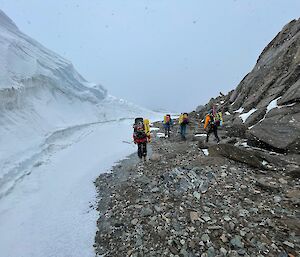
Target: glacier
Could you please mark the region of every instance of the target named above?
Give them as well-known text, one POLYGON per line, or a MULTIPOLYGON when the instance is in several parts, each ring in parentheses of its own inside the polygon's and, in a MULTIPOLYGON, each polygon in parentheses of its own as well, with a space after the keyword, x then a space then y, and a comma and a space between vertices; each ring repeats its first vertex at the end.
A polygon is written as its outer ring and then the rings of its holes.
POLYGON ((0 9, 0 49, 1 53, 0 60, 0 166, 0 197, 7 192, 14 183, 27 172, 28 166, 37 154, 36 149, 41 150, 47 147, 48 138, 58 131, 82 124, 90 124, 96 122, 102 122, 135 117, 133 116, 152 113, 135 105, 109 95, 103 86, 88 82, 76 71, 71 63, 24 34, 16 26, 0 9))
POLYGON ((157 120, 159 114, 110 95, 102 85, 88 82, 77 72, 70 61, 66 60, 23 33, 5 13, 0 10, 0 172, 0 242, 1 256, 43 257, 52 256, 58 257, 94 256, 93 245, 97 215, 96 211, 90 207, 96 200, 93 182, 99 173, 107 171, 114 163, 135 151, 134 145, 125 143, 131 137, 132 121, 135 116, 142 116, 157 120))

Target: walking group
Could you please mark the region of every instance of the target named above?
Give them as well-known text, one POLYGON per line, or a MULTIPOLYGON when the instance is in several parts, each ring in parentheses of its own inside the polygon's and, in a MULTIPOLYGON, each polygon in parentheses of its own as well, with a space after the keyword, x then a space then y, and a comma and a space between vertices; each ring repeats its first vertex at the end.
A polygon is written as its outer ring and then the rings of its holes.
MULTIPOLYGON (((136 118, 133 127, 134 131, 133 132, 133 139, 134 143, 138 145, 138 158, 146 160, 147 154, 147 143, 151 142, 150 125, 150 121, 147 119, 141 118, 136 118)), ((223 126, 223 120, 221 111, 216 111, 214 107, 206 114, 204 121, 204 129, 206 132, 206 142, 208 142, 211 133, 213 133, 218 144, 220 141, 218 134, 218 128, 223 126)), ((190 122, 188 113, 181 113, 178 119, 178 122, 180 130, 181 139, 186 141, 187 128, 190 122)), ((170 138, 171 130, 174 124, 174 122, 170 114, 166 114, 163 119, 163 123, 165 138, 170 138)))

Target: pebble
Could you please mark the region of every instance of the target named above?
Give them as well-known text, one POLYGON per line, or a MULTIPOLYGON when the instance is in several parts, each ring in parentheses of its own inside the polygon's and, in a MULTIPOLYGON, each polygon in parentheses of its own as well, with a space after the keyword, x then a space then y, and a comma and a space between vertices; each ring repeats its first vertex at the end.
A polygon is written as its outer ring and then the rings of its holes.
POLYGON ((154 208, 156 212, 160 213, 162 210, 159 206, 155 205, 154 208))
POLYGON ((226 221, 230 221, 232 219, 227 215, 226 215, 222 218, 226 221))
POLYGON ((200 200, 201 196, 201 194, 199 192, 195 191, 194 190, 193 195, 197 200, 200 200))
POLYGON ((131 224, 134 225, 136 225, 138 223, 138 219, 136 218, 132 220, 131 219, 131 224))
POLYGON ((228 240, 225 234, 222 234, 220 237, 220 238, 224 244, 225 243, 229 241, 228 240))
POLYGON ((150 208, 144 208, 143 210, 142 208, 141 215, 143 217, 151 216, 153 212, 150 208))
POLYGON ((222 246, 220 249, 220 253, 224 256, 226 256, 228 251, 224 248, 222 246))
POLYGON ((244 246, 243 242, 241 240, 242 238, 240 236, 236 235, 235 237, 230 240, 230 242, 231 246, 235 249, 243 248, 244 246))
POLYGON ((210 238, 208 234, 204 234, 201 236, 201 240, 205 242, 207 242, 211 239, 210 238))
POLYGON ((198 212, 196 212, 192 211, 191 213, 190 211, 190 219, 193 224, 194 222, 200 220, 200 218, 198 212))
POLYGON ((151 192, 154 193, 159 192, 159 188, 157 187, 155 187, 151 189, 151 192))
POLYGON ((211 220, 211 219, 208 215, 204 215, 200 217, 202 218, 202 219, 207 222, 211 220))
POLYGON ((294 244, 290 242, 286 241, 284 241, 283 244, 291 248, 294 248, 294 244))
POLYGON ((287 184, 288 183, 285 179, 281 178, 278 180, 281 184, 287 184))

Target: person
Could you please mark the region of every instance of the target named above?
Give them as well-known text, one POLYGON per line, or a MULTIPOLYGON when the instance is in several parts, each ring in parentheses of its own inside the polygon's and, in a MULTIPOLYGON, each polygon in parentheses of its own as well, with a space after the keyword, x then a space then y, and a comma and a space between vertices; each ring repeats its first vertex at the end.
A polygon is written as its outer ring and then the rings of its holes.
POLYGON ((180 132, 182 139, 186 140, 186 132, 187 126, 189 122, 188 115, 188 113, 181 113, 180 117, 179 118, 180 132))
POLYGON ((151 141, 150 133, 149 120, 147 119, 144 120, 143 118, 136 118, 133 127, 134 128, 133 137, 134 143, 138 145, 138 149, 137 153, 139 158, 142 159, 143 157, 145 161, 146 160, 147 152, 147 143, 151 141))
POLYGON ((170 114, 166 114, 164 117, 163 125, 165 129, 165 137, 170 137, 170 128, 173 124, 173 121, 170 114))
POLYGON ((210 134, 213 132, 215 137, 217 141, 218 144, 220 141, 218 134, 218 128, 221 124, 221 122, 223 123, 222 117, 222 113, 221 115, 218 114, 219 112, 214 115, 214 111, 212 110, 210 110, 207 114, 205 118, 205 121, 204 128, 207 132, 206 143, 207 141, 208 143, 210 134))

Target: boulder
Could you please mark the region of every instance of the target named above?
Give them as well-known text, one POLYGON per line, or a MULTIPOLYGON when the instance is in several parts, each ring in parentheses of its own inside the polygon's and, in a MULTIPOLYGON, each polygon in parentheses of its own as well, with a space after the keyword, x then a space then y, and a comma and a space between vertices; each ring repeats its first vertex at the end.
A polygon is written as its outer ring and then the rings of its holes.
POLYGON ((256 145, 261 142, 268 146, 272 149, 278 149, 287 152, 300 153, 300 103, 294 106, 289 108, 284 107, 273 111, 261 122, 256 125, 249 131, 250 135, 249 139, 256 143, 256 145))
POLYGON ((289 172, 288 175, 292 177, 292 178, 299 179, 300 177, 300 168, 296 169, 295 169, 289 172))
POLYGON ((247 128, 244 124, 233 124, 235 125, 226 126, 226 130, 228 138, 229 137, 236 137, 245 138, 245 136, 247 128))
POLYGON ((220 156, 225 157, 232 160, 243 163, 248 164, 249 166, 261 169, 266 169, 265 165, 263 165, 264 158, 258 156, 255 152, 237 147, 233 145, 227 144, 218 144, 220 145, 216 145, 209 147, 208 151, 210 156, 220 156))
POLYGON ((287 24, 265 48, 260 55, 254 68, 244 77, 235 90, 226 96, 222 96, 222 105, 216 105, 221 102, 219 97, 213 99, 205 106, 208 110, 212 104, 223 109, 224 115, 225 120, 224 124, 227 131, 227 136, 232 137, 248 138, 250 143, 255 146, 261 147, 280 152, 300 153, 300 47, 300 19, 294 20, 287 24), (247 113, 253 109, 257 109, 243 122, 240 117, 241 113, 247 113), (227 109, 231 115, 225 115, 227 109))

